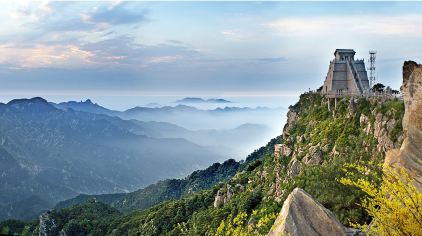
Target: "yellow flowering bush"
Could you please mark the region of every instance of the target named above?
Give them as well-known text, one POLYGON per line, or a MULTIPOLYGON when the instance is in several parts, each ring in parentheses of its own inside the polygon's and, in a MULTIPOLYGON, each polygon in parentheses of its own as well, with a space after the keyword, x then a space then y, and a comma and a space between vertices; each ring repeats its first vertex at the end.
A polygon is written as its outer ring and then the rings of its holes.
POLYGON ((372 218, 372 222, 368 225, 351 224, 354 226, 361 229, 369 235, 387 235, 391 236, 408 235, 417 236, 422 234, 422 193, 415 187, 413 179, 409 176, 407 172, 401 169, 397 170, 387 166, 379 177, 380 184, 377 184, 377 179, 372 182, 368 176, 378 176, 374 173, 370 172, 367 167, 355 165, 348 165, 345 170, 347 171, 347 177, 339 180, 342 184, 354 186, 360 189, 368 195, 362 200, 361 205, 368 213, 372 218), (357 177, 356 170, 363 177, 357 177))
POLYGON ((268 232, 268 226, 272 224, 277 216, 275 213, 270 212, 265 208, 258 210, 253 210, 249 216, 245 211, 238 214, 233 218, 232 214, 225 220, 221 220, 220 224, 215 233, 215 236, 235 236, 266 235, 268 232), (250 222, 256 219, 255 224, 250 222))

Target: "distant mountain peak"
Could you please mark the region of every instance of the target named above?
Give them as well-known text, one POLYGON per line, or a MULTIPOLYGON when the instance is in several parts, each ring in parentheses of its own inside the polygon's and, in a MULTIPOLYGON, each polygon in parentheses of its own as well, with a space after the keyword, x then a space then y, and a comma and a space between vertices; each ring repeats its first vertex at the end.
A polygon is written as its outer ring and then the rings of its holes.
POLYGON ((58 103, 61 104, 71 104, 86 105, 99 105, 95 103, 93 103, 91 99, 87 99, 84 101, 82 100, 78 102, 79 101, 71 101, 58 103))
POLYGON ((44 103, 48 104, 48 103, 44 98, 40 97, 34 97, 32 98, 28 98, 30 99, 25 98, 21 99, 14 99, 8 102, 7 105, 21 104, 36 103, 44 103))
POLYGON ((195 109, 196 111, 197 108, 190 106, 182 104, 179 104, 174 107, 175 108, 180 108, 195 109))
POLYGON ((113 111, 99 105, 100 104, 94 103, 91 99, 87 99, 84 101, 79 101, 81 102, 74 101, 62 102, 57 104, 53 104, 55 107, 63 110, 66 109, 71 109, 76 111, 80 111, 93 113, 102 114, 108 114, 113 112, 113 111))
POLYGON ((43 111, 54 110, 55 108, 47 101, 44 98, 40 97, 33 97, 35 98, 30 98, 16 99, 12 100, 7 103, 7 106, 15 109, 25 111, 23 110, 29 111, 27 110, 38 111, 43 111))
POLYGON ((177 100, 176 103, 230 103, 232 102, 221 98, 215 98, 205 99, 197 97, 186 97, 180 100, 177 100))
POLYGON ((152 102, 147 104, 146 103, 145 107, 154 108, 158 108, 163 106, 158 103, 152 102))

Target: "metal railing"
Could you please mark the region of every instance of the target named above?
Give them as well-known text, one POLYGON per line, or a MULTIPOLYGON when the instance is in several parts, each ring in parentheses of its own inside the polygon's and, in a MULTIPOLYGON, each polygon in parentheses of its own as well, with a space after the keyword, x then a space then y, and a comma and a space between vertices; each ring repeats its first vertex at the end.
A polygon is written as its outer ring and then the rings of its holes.
POLYGON ((320 94, 325 96, 329 98, 333 98, 346 97, 348 96, 353 97, 377 97, 390 98, 394 98, 403 99, 402 95, 400 94, 395 94, 384 92, 375 92, 361 93, 352 92, 348 91, 339 90, 337 91, 329 91, 325 92, 321 91, 320 94))

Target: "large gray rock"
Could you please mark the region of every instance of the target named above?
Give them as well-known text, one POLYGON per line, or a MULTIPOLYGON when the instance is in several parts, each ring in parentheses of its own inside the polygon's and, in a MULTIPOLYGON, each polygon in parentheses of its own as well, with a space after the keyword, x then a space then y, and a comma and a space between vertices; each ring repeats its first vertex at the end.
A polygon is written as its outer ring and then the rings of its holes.
POLYGON ((268 235, 273 236, 277 235, 304 236, 335 236, 350 235, 351 231, 342 225, 329 210, 316 201, 308 194, 303 190, 299 188, 295 188, 290 194, 284 203, 280 213, 268 235))

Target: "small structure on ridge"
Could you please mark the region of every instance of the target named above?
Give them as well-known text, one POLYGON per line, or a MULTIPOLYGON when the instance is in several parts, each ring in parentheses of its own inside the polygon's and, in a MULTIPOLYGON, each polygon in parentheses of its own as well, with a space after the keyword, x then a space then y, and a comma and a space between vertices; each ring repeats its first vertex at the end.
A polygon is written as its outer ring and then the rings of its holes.
POLYGON ((336 49, 334 53, 335 58, 330 62, 329 69, 321 91, 322 94, 329 98, 333 98, 347 96, 364 96, 369 94, 370 90, 368 77, 365 65, 364 60, 355 59, 354 57, 356 52, 352 49, 336 49))

